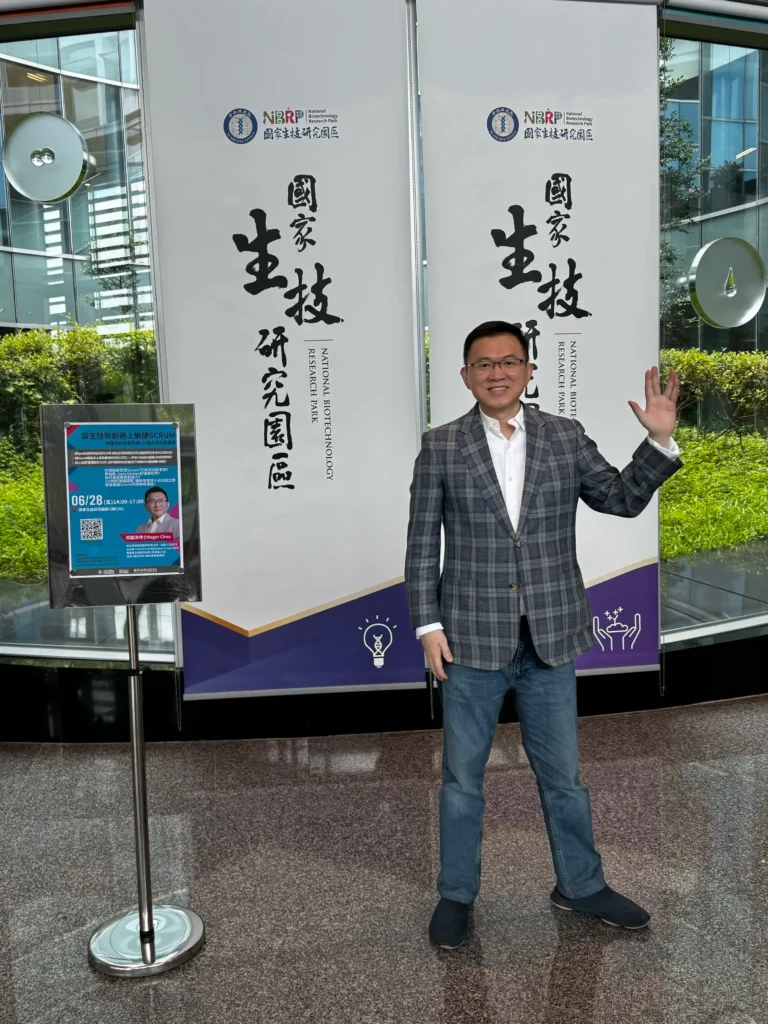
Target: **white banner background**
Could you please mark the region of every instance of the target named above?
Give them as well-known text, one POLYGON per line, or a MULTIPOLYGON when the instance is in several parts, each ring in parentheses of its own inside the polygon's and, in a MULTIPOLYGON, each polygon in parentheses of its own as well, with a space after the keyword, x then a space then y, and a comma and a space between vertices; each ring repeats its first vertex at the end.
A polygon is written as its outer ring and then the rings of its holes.
POLYGON ((418 435, 413 346, 405 5, 394 0, 360 3, 355 0, 291 0, 264 6, 248 0, 225 0, 194 15, 187 0, 146 0, 144 29, 151 137, 152 211, 157 240, 155 273, 160 285, 162 332, 171 400, 196 404, 202 536, 204 611, 248 633, 377 587, 402 575, 409 486, 418 435), (290 396, 294 447, 288 460, 295 490, 267 490, 270 453, 264 446, 263 376, 274 362, 255 352, 260 330, 280 325, 288 336, 285 390, 290 396), (251 209, 264 210, 267 228, 281 233, 268 249, 280 262, 269 273, 287 278, 287 286, 251 295, 243 287, 254 280, 245 270, 256 254, 236 249, 232 235, 256 236, 251 209), (298 324, 285 313, 301 267, 308 289, 316 283, 315 261, 324 266, 329 313, 343 317, 343 324, 298 324), (300 254, 294 242, 287 188, 297 174, 316 178, 317 210, 311 227, 316 244, 300 254), (325 109, 339 138, 296 138, 292 123, 264 121, 264 111, 305 111, 298 128, 310 125, 309 111, 325 109), (334 479, 326 477, 321 349, 329 350, 334 479), (255 139, 234 145, 223 129, 225 114, 240 107, 252 112, 259 123, 255 139), (311 422, 308 348, 316 349, 321 417, 311 422), (289 129, 289 137, 265 138, 267 129, 289 129))
MULTIPOLYGON (((479 322, 494 319, 538 323, 537 401, 545 411, 558 413, 558 342, 566 342, 566 414, 579 419, 613 465, 624 466, 644 434, 627 404, 629 398, 643 401, 643 372, 658 359, 658 261, 659 255, 657 30, 655 9, 641 5, 528 0, 418 0, 429 297, 431 421, 434 426, 456 418, 469 408, 472 400, 459 377, 463 337, 479 322), (501 263, 514 250, 495 246, 490 231, 514 232, 510 205, 522 206, 526 223, 539 231, 524 242, 535 258, 524 271, 540 270, 542 286, 550 280, 549 263, 555 263, 561 283, 568 275, 568 257, 577 261, 579 306, 594 314, 589 318, 549 317, 537 307, 546 298, 532 282, 506 290, 498 281, 508 275, 501 263), (572 211, 565 225, 570 241, 553 247, 547 222, 554 209, 545 202, 545 183, 558 172, 572 177, 572 211), (525 123, 525 111, 562 112, 561 131, 569 111, 591 119, 592 141, 551 136, 551 125, 525 123), (519 133, 509 141, 495 141, 487 126, 489 114, 498 107, 509 107, 519 119, 519 133), (576 408, 571 408, 570 341, 577 342, 576 408), (526 127, 541 131, 547 126, 551 137, 525 138, 526 127), (559 332, 580 332, 577 337, 558 336, 559 332)), ((657 501, 635 521, 599 515, 581 504, 578 521, 579 561, 588 584, 658 557, 657 501)))

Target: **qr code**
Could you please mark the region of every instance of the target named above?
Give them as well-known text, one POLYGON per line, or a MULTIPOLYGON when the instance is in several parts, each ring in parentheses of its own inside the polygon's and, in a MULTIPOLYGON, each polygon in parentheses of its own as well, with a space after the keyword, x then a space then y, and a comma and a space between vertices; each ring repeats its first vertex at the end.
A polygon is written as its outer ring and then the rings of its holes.
POLYGON ((103 540, 103 519, 82 519, 80 522, 80 540, 103 540))

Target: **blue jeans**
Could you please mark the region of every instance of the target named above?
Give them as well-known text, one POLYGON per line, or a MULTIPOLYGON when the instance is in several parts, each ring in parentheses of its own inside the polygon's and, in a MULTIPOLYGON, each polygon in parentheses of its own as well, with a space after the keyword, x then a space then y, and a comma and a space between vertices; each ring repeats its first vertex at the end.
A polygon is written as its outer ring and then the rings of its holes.
POLYGON ((482 824, 484 808, 483 779, 499 715, 507 690, 514 690, 524 749, 535 773, 559 890, 567 898, 583 898, 605 886, 600 857, 594 846, 589 791, 579 782, 577 729, 576 678, 573 662, 561 667, 545 667, 537 658, 525 619, 514 662, 499 671, 478 670, 455 664, 446 665, 447 680, 440 685, 444 722, 444 738, 440 820, 441 869, 437 885, 440 896, 465 903, 473 902, 480 888, 482 824))

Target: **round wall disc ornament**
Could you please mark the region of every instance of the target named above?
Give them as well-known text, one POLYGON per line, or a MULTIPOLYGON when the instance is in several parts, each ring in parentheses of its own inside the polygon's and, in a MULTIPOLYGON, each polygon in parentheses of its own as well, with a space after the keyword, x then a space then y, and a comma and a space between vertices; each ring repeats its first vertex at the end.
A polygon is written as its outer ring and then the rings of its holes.
POLYGON ((765 265, 756 249, 746 241, 732 237, 725 237, 709 243, 698 252, 690 268, 688 282, 691 301, 700 318, 706 323, 716 328, 727 329, 741 326, 756 316, 764 301, 767 282, 765 265))
POLYGON ((62 116, 47 112, 34 112, 24 116, 14 124, 6 136, 3 154, 3 164, 7 179, 20 194, 34 201, 52 203, 61 201, 74 193, 85 180, 89 164, 87 145, 79 130, 62 116))

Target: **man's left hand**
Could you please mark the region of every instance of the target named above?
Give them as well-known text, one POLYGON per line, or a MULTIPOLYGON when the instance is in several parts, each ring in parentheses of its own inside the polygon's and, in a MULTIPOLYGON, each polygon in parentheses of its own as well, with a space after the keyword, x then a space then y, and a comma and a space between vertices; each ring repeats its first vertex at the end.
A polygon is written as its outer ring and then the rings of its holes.
POLYGON ((629 404, 642 426, 648 431, 649 437, 663 447, 669 447, 669 443, 675 428, 677 413, 677 403, 680 387, 680 381, 674 370, 670 372, 665 389, 661 390, 658 367, 654 366, 645 373, 645 389, 646 407, 644 411, 636 402, 630 400, 629 404))

